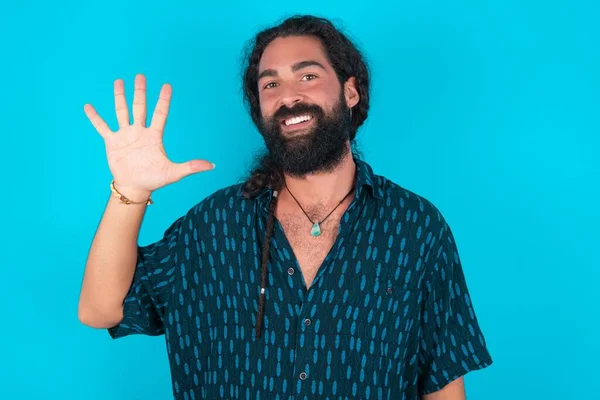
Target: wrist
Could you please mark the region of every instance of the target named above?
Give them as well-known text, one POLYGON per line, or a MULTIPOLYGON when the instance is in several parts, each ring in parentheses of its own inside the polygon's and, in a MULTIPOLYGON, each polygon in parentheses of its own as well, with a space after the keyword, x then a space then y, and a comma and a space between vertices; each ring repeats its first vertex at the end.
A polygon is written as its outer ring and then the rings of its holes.
MULTIPOLYGON (((124 196, 131 201, 136 203, 143 202, 147 200, 151 197, 152 191, 126 186, 120 185, 116 180, 113 184, 115 189, 123 196, 124 196)), ((117 193, 115 193, 116 197, 119 197, 117 193)))

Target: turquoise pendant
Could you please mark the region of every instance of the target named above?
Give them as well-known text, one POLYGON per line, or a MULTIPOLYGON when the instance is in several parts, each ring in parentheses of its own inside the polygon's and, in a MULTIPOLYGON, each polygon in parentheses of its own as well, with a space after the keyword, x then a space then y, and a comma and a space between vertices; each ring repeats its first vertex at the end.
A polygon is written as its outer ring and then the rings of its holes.
POLYGON ((321 231, 318 221, 316 224, 315 222, 311 230, 311 235, 314 237, 320 236, 321 232, 321 231))

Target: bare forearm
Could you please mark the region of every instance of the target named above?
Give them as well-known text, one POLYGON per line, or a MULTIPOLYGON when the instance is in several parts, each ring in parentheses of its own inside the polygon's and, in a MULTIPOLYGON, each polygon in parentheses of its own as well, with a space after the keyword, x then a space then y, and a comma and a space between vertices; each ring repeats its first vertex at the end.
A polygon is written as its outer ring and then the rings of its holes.
MULTIPOLYGON (((137 243, 140 227, 147 206, 143 204, 129 205, 121 204, 116 196, 111 195, 91 246, 86 265, 79 303, 79 318, 84 324, 99 327, 108 327, 114 325, 122 319, 122 304, 133 278, 137 257, 137 243)), ((136 194, 136 198, 143 198, 144 194, 136 194)))

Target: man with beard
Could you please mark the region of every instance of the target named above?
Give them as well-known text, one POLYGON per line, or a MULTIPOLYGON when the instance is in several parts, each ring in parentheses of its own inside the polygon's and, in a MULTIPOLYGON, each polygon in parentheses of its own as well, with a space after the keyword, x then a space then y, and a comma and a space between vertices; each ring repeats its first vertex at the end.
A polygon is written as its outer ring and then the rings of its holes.
POLYGON ((158 242, 142 247, 135 243, 151 192, 190 174, 214 168, 208 161, 197 160, 176 164, 168 160, 161 142, 171 95, 170 85, 163 86, 150 126, 146 127, 145 78, 136 76, 132 125, 121 80, 115 81, 115 102, 120 131, 113 133, 89 104, 84 110, 105 141, 112 177, 111 196, 89 253, 79 305, 79 317, 83 324, 108 330, 113 339, 133 334, 165 335, 175 399, 257 398, 280 399, 465 399, 463 375, 492 363, 471 303, 454 237, 439 210, 429 201, 377 174, 353 149, 356 132, 367 116, 369 105, 369 79, 367 67, 358 49, 327 20, 310 16, 296 16, 257 34, 247 56, 243 84, 249 111, 268 148, 245 181, 214 192, 173 223, 158 242))

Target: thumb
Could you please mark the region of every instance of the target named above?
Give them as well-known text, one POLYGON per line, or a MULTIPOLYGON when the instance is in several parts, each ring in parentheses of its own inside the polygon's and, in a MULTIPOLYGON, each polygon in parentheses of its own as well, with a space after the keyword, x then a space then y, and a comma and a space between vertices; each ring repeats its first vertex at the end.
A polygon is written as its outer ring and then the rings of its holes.
POLYGON ((195 173, 202 172, 214 169, 215 164, 204 160, 192 160, 182 163, 173 163, 172 167, 171 176, 175 181, 179 181, 185 177, 195 173))

